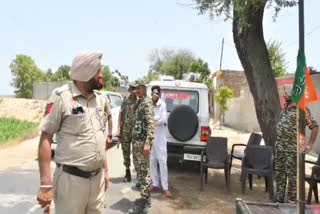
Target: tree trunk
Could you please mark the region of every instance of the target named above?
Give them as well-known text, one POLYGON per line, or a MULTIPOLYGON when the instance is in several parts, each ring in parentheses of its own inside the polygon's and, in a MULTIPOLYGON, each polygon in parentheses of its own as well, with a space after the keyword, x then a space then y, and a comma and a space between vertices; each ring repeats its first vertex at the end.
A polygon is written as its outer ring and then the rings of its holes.
POLYGON ((233 28, 233 32, 234 40, 239 58, 244 69, 251 93, 253 95, 257 117, 266 145, 270 145, 274 146, 276 139, 276 126, 278 121, 280 110, 280 102, 278 94, 276 82, 274 77, 269 59, 266 45, 263 34, 263 18, 266 0, 263 0, 259 6, 254 7, 251 5, 245 7, 245 21, 239 18, 240 16, 236 6, 234 7, 233 28))

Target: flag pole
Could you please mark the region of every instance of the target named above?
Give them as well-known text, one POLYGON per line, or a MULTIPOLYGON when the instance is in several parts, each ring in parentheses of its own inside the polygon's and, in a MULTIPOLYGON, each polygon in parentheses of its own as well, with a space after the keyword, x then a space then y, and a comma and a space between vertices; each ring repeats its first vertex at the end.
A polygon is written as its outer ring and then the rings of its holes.
MULTIPOLYGON (((304 152, 305 147, 300 147, 301 141, 300 137, 300 133, 304 134, 305 132, 304 117, 303 109, 302 111, 297 105, 297 119, 296 123, 297 127, 297 200, 297 212, 300 214, 304 214, 305 212, 305 150, 304 152)), ((299 50, 304 53, 305 51, 304 25, 304 0, 299 0, 299 50)))

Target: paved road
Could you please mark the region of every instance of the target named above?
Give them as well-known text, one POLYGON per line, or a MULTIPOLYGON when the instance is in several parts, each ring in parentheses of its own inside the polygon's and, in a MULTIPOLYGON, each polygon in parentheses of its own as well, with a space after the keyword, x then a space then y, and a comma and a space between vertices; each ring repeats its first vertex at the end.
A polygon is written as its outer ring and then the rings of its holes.
MULTIPOLYGON (((12 167, 0 170, 0 214, 39 214, 43 212, 37 204, 36 197, 36 193, 39 186, 39 179, 38 164, 35 158, 35 154, 34 152, 31 159, 28 154, 26 160, 20 164, 16 164, 12 167)), ((108 156, 110 176, 111 184, 107 192, 106 205, 105 213, 111 214, 126 213, 132 208, 134 200, 139 196, 139 192, 134 186, 135 180, 131 183, 123 183, 122 178, 124 171, 121 149, 114 147, 107 152, 108 156)), ((162 213, 160 208, 166 204, 165 198, 161 195, 155 195, 152 204, 152 208, 150 213, 162 213)), ((28 142, 29 151, 33 146, 33 151, 36 150, 38 139, 28 142)), ((51 163, 52 173, 55 167, 55 163, 51 163)), ((17 150, 22 152, 24 151, 20 149, 26 147, 22 145, 17 150)), ((51 213, 54 213, 54 206, 52 204, 51 213)), ((169 211, 165 213, 178 213, 169 211)), ((136 177, 135 172, 132 178, 136 177)))

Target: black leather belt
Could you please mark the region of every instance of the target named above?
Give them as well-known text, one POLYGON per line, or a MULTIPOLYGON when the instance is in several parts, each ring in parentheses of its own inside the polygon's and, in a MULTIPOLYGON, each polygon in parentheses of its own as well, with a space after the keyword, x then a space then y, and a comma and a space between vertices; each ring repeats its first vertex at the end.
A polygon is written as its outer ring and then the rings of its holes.
MULTIPOLYGON (((84 178, 88 178, 98 175, 101 170, 101 168, 98 169, 93 171, 84 171, 74 166, 66 165, 62 165, 63 168, 63 171, 69 174, 80 177, 84 178)), ((61 165, 62 164, 57 163, 57 166, 60 167, 61 165)))

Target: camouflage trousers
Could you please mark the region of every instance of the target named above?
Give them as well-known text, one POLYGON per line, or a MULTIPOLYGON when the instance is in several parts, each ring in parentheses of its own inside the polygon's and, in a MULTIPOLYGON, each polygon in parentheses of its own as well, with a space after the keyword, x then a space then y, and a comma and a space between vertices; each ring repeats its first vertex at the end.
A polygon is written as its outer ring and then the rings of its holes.
POLYGON ((130 135, 123 135, 121 138, 121 145, 124 162, 123 163, 126 168, 130 168, 131 162, 130 158, 131 148, 131 142, 132 140, 130 135))
POLYGON ((138 181, 140 182, 141 186, 141 196, 146 199, 150 197, 151 175, 150 177, 150 155, 144 155, 143 152, 144 142, 138 141, 133 141, 132 145, 133 161, 137 174, 138 181))
POLYGON ((297 164, 296 146, 294 142, 278 140, 276 144, 275 159, 275 169, 276 191, 276 200, 280 202, 284 202, 286 190, 287 190, 287 199, 290 201, 296 201, 296 192, 297 164), (288 182, 288 187, 287 185, 288 182))

